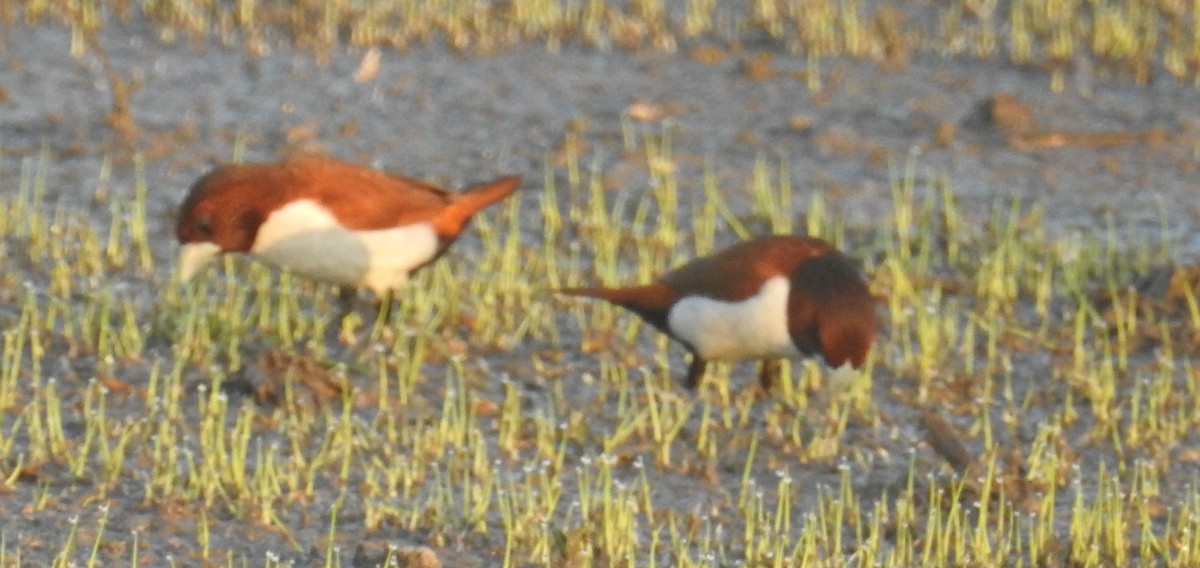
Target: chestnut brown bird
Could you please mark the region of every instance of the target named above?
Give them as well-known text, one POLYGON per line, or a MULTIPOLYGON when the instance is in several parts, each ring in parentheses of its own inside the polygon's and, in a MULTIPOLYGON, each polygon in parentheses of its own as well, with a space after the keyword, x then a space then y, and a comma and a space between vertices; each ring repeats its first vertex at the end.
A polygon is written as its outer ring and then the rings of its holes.
POLYGON ((775 235, 745 241, 712 255, 691 261, 648 284, 615 288, 591 287, 562 289, 560 293, 601 299, 630 310, 684 346, 692 354, 686 382, 689 388, 697 388, 710 360, 739 361, 753 359, 763 359, 759 382, 768 390, 779 370, 779 359, 821 355, 829 366, 839 368, 846 364, 861 369, 874 340, 877 324, 876 304, 854 261, 823 240, 807 237, 775 235))
POLYGON ((180 242, 179 269, 181 280, 188 280, 220 253, 246 253, 257 259, 315 280, 343 286, 369 288, 380 296, 404 286, 412 273, 434 261, 457 239, 474 214, 517 190, 521 180, 516 176, 506 176, 453 193, 420 181, 326 157, 309 155, 274 163, 227 164, 216 168, 196 181, 183 203, 175 232, 180 242))

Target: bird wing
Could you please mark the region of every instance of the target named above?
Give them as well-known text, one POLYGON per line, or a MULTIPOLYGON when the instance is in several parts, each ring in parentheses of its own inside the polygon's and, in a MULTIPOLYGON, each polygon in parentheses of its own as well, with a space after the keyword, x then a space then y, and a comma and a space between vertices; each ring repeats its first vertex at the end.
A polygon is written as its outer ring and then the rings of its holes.
POLYGON ((327 158, 307 158, 289 164, 297 173, 296 177, 328 208, 352 230, 370 230, 385 229, 434 219, 452 201, 445 190, 424 182, 403 176, 375 170, 327 158))

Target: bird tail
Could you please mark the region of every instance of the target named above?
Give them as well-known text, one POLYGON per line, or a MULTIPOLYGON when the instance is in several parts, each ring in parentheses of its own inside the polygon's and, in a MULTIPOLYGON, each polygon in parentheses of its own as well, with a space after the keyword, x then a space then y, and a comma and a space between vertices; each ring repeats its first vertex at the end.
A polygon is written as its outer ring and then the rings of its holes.
POLYGON ((557 289, 553 292, 564 295, 583 297, 605 300, 616 304, 620 304, 620 298, 623 296, 621 288, 585 287, 567 288, 557 289))
POLYGON ((618 288, 586 287, 566 288, 555 290, 559 294, 600 299, 632 311, 660 330, 670 333, 667 327, 667 316, 671 305, 675 300, 674 294, 666 285, 660 282, 650 284, 618 288))
POLYGON ((661 310, 664 314, 674 299, 669 289, 661 283, 652 283, 644 285, 608 288, 602 287, 577 287, 557 289, 556 293, 566 295, 599 299, 634 311, 646 317, 661 310))
POLYGON ((458 193, 451 194, 450 204, 444 209, 435 222, 435 227, 439 235, 451 238, 456 237, 460 233, 472 216, 488 206, 512 194, 521 185, 521 176, 510 175, 470 187, 458 193))

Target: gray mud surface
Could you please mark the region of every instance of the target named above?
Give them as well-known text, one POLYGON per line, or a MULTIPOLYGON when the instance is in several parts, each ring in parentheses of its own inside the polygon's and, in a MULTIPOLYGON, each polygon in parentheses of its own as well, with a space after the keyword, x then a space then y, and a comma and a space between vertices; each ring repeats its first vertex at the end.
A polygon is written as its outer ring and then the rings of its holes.
MULTIPOLYGON (((867 230, 884 220, 892 206, 889 182, 911 159, 921 188, 934 176, 947 176, 969 220, 980 223, 1013 198, 1044 208, 1050 230, 1064 235, 1103 232, 1110 219, 1129 242, 1157 238, 1165 219, 1176 260, 1189 263, 1200 251, 1194 227, 1200 211, 1200 178, 1196 172, 1200 140, 1200 99, 1194 87, 1160 76, 1143 85, 1081 70, 1062 93, 1052 93, 1044 71, 991 60, 916 55, 903 68, 886 70, 869 60, 831 59, 823 63, 823 90, 812 94, 805 84, 803 59, 770 44, 733 49, 719 62, 703 62, 682 53, 604 51, 567 46, 554 53, 541 46, 518 46, 487 55, 463 55, 435 45, 383 53, 378 76, 361 84, 353 79, 365 53, 341 48, 320 61, 307 52, 275 44, 262 56, 204 39, 162 44, 146 21, 108 23, 99 37, 116 66, 136 82, 130 109, 140 133, 134 145, 144 155, 154 256, 163 278, 131 277, 127 284, 152 302, 173 261, 173 214, 191 182, 214 164, 231 159, 240 140, 246 161, 274 160, 294 148, 318 148, 344 158, 457 187, 508 172, 525 176, 525 193, 539 194, 546 160, 560 154, 569 132, 585 139, 584 161, 618 173, 608 190, 635 200, 648 189, 645 170, 624 165, 623 126, 671 128, 685 209, 703 199, 698 186, 705 162, 710 160, 736 211, 748 210, 750 195, 740 190, 759 156, 788 162, 798 207, 817 191, 852 230, 867 230), (1136 133, 1131 142, 1043 147, 1015 142, 1002 125, 981 114, 1001 92, 1016 96, 1044 132, 1136 133), (761 53, 771 54, 770 73, 749 72, 746 66, 761 53), (638 120, 646 107, 656 112, 646 126, 638 120)), ((0 72, 0 192, 14 192, 45 152, 48 161, 46 196, 53 207, 87 211, 99 227, 107 226, 109 208, 96 192, 132 196, 136 167, 106 118, 112 99, 103 69, 94 55, 70 56, 70 32, 54 25, 5 27, 0 72), (99 182, 107 159, 112 161, 109 180, 99 182)), ((31 566, 53 556, 72 518, 94 523, 98 504, 80 501, 90 490, 49 469, 37 483, 19 483, 0 499, 0 531, 31 566), (34 511, 18 508, 46 491, 50 505, 34 511)), ((928 446, 914 410, 888 401, 888 392, 906 385, 876 376, 877 405, 895 421, 891 428, 853 425, 842 444, 870 446, 873 458, 856 466, 853 483, 865 500, 902 484, 914 451, 927 470, 945 466, 928 446)), ((337 493, 331 487, 326 501, 287 513, 292 528, 288 536, 217 507, 207 514, 213 548, 261 562, 269 550, 299 565, 323 564, 327 508, 337 493)), ((172 556, 183 565, 196 565, 196 516, 166 504, 146 504, 135 477, 111 494, 108 531, 117 536, 137 530, 153 566, 172 556)), ((503 538, 469 534, 458 541, 427 543, 427 535, 389 527, 367 534, 352 507, 339 524, 343 549, 379 542, 432 544, 445 566, 492 566, 503 538)), ((725 466, 726 484, 715 487, 695 476, 662 474, 656 500, 687 510, 734 498, 742 461, 734 455, 725 466)), ((470 363, 532 374, 528 353, 555 346, 536 344, 469 354, 470 363)), ((580 378, 595 371, 595 355, 567 354, 571 370, 561 379, 568 400, 591 401, 594 388, 580 378)), ((805 464, 792 472, 799 482, 837 486, 840 473, 836 464, 805 464)), ((48 372, 83 385, 91 363, 48 355, 48 372)), ((1033 390, 1046 363, 1032 356, 1016 374, 1018 391, 1033 390)), ((450 254, 454 263, 480 251, 479 237, 469 231, 450 254)), ((537 376, 512 377, 529 388, 527 403, 535 407, 546 398, 537 376)), ((113 404, 108 412, 139 415, 143 402, 134 397, 113 404)), ((134 384, 147 379, 148 365, 134 363, 121 378, 134 384)), ((1170 474, 1180 492, 1195 473, 1182 465, 1170 474)), ((735 367, 731 380, 752 384, 749 366, 735 367)), ((530 199, 529 240, 541 235, 530 199)), ((504 392, 499 385, 481 386, 484 398, 504 392)), ((159 343, 149 349, 169 359, 171 346, 159 343)), ((578 339, 566 334, 560 347, 569 353, 578 339)), ((765 468, 754 473, 769 485, 775 472, 765 468)), ((599 454, 599 448, 571 448, 581 457, 599 454)), ((653 350, 654 335, 644 332, 645 351, 653 350)), ((674 349, 672 368, 679 372, 682 359, 674 349)))

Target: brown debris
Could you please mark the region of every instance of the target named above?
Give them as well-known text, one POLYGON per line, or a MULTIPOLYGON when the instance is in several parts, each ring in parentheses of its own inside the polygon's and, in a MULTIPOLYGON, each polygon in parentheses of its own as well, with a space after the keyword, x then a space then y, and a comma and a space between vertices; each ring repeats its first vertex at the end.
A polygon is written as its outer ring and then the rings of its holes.
MULTIPOLYGON (((1144 310, 1152 310, 1171 315, 1184 313, 1188 308, 1189 297, 1200 301, 1200 266, 1182 266, 1166 265, 1153 268, 1136 278, 1132 285, 1137 296, 1138 308, 1144 310)), ((1110 311, 1113 303, 1117 300, 1109 290, 1101 290, 1096 294, 1095 301, 1097 305, 1110 311)))
POLYGON ((137 391, 140 392, 144 392, 144 389, 140 389, 129 383, 121 380, 109 377, 103 377, 99 379, 102 386, 110 392, 114 394, 126 394, 137 391))
POLYGON ((1014 94, 1006 92, 1000 92, 978 104, 975 110, 962 121, 964 126, 996 130, 1009 146, 1017 150, 1028 151, 1069 146, 1088 148, 1106 148, 1124 146, 1143 141, 1154 144, 1160 144, 1172 137, 1162 127, 1156 127, 1141 131, 1084 132, 1065 130, 1045 130, 1036 118, 1033 108, 1014 94))
POLYGON ((343 393, 342 383, 335 374, 312 357, 290 353, 277 349, 271 349, 260 356, 257 363, 263 378, 253 387, 255 399, 261 404, 277 404, 282 401, 285 385, 289 379, 294 380, 309 393, 311 403, 317 405, 340 399, 343 393))
POLYGON ((963 444, 956 428, 945 419, 940 412, 934 409, 927 408, 921 412, 920 422, 927 430, 926 440, 934 450, 958 472, 963 474, 973 464, 974 460, 963 444))
POLYGON ((788 121, 788 128, 794 132, 801 133, 811 132, 814 127, 814 122, 811 116, 799 114, 792 116, 788 121))
POLYGON ((359 544, 355 551, 351 564, 355 568, 365 568, 379 566, 395 566, 399 568, 441 568, 442 565, 437 556, 430 548, 422 546, 396 546, 386 542, 365 542, 359 544))
POLYGON ((659 120, 666 114, 661 107, 645 101, 637 100, 628 106, 625 113, 631 118, 640 122, 650 122, 659 120))
POLYGON ((774 67, 772 54, 769 52, 758 52, 750 58, 742 62, 741 71, 746 78, 752 81, 761 81, 773 78, 778 74, 774 67))
POLYGON ((695 61, 706 64, 718 64, 724 61, 726 57, 726 53, 722 50, 716 47, 710 46, 699 46, 690 51, 690 57, 695 61))
POLYGON ((910 55, 911 43, 904 33, 907 17, 900 9, 889 6, 883 6, 876 13, 874 24, 884 44, 884 58, 881 64, 882 68, 889 71, 899 71, 908 65, 910 55))
POLYGON ((354 81, 361 84, 372 81, 378 75, 382 53, 378 47, 371 47, 364 55, 354 76, 354 81))
POLYGON ((956 136, 958 129, 958 125, 952 122, 946 121, 938 122, 935 135, 935 144, 940 147, 948 147, 952 145, 956 136))

